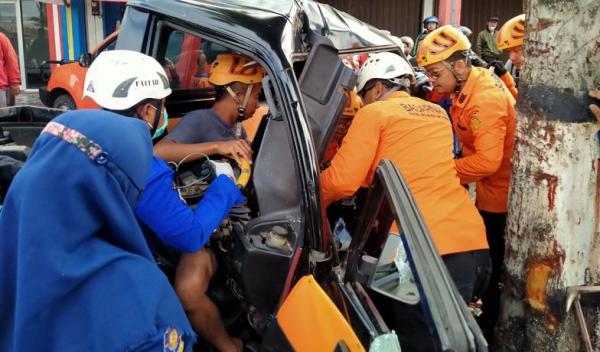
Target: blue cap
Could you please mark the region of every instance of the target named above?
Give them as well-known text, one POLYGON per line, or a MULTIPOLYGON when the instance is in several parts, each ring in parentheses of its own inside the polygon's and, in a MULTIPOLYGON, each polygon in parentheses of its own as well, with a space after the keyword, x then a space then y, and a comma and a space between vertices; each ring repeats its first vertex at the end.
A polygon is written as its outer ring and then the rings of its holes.
POLYGON ((423 24, 426 25, 430 23, 434 23, 439 24, 439 19, 435 16, 429 16, 424 19, 423 24))

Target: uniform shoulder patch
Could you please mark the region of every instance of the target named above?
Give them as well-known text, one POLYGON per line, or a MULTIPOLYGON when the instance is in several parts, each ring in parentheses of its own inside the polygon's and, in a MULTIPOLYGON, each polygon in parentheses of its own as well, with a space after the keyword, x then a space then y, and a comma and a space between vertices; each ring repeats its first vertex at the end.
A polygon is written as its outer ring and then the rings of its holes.
POLYGON ((480 128, 482 126, 482 122, 479 116, 479 111, 477 108, 470 113, 469 126, 472 130, 476 130, 480 128))
POLYGON ((481 119, 480 121, 479 117, 473 117, 470 121, 470 126, 472 130, 476 130, 480 128, 482 124, 481 119))
POLYGON ((182 335, 174 328, 170 327, 165 330, 163 341, 163 352, 183 352, 184 348, 184 342, 182 339, 182 335))

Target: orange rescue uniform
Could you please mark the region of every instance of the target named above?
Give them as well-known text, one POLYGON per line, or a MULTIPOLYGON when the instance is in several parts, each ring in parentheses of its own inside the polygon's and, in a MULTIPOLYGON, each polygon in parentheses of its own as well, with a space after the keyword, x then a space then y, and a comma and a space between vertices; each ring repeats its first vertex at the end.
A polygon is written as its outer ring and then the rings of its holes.
POLYGON ((446 113, 440 106, 411 96, 403 92, 394 92, 384 100, 367 105, 358 111, 330 167, 323 172, 320 177, 324 204, 328 205, 335 201, 351 195, 360 187, 368 187, 371 183, 376 168, 382 159, 392 161, 405 177, 440 255, 464 252, 488 248, 483 221, 469 198, 467 191, 461 186, 454 165, 452 150, 453 142, 451 126, 446 113))
POLYGON ((242 126, 246 132, 248 138, 251 142, 254 138, 258 128, 264 116, 269 113, 269 107, 266 105, 260 105, 255 111, 253 115, 249 118, 242 121, 242 126))
POLYGON ((463 145, 462 153, 463 157, 455 161, 457 171, 463 185, 476 181, 477 207, 483 211, 497 213, 507 213, 508 193, 512 167, 511 160, 513 152, 515 133, 515 119, 514 98, 499 78, 483 68, 473 67, 469 76, 462 90, 453 97, 453 103, 450 111, 455 131, 463 145))
POLYGON ((515 100, 518 98, 518 90, 515 83, 514 79, 511 74, 508 71, 503 74, 500 78, 504 83, 515 100))

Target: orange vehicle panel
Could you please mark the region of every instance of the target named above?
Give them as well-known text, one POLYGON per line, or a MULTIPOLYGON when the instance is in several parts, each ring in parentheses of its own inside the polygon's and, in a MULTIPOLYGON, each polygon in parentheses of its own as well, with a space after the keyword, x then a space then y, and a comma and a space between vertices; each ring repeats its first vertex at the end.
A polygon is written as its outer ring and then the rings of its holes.
POLYGON ((312 276, 304 276, 294 287, 282 305, 277 315, 277 322, 295 351, 300 352, 333 352, 338 342, 343 341, 351 352, 364 352, 365 350, 349 324, 329 297, 312 276))
MULTIPOLYGON (((100 107, 90 98, 83 98, 83 86, 87 69, 86 67, 81 67, 78 62, 70 62, 54 68, 47 85, 47 89, 53 96, 58 91, 56 89, 65 91, 69 94, 75 103, 77 109, 91 109, 100 107)), ((98 46, 91 51, 92 56, 96 54, 98 50, 117 37, 119 31, 115 31, 101 42, 98 46)))

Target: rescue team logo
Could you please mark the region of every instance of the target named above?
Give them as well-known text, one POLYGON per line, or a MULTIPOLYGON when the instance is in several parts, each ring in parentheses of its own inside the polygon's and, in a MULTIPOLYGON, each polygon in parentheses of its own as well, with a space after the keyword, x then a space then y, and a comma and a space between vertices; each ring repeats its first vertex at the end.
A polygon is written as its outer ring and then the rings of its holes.
POLYGON ((170 327, 166 329, 163 340, 163 352, 183 352, 184 348, 184 342, 182 339, 182 335, 174 328, 170 327))
POLYGON ((159 84, 159 80, 157 79, 148 79, 144 80, 136 80, 135 82, 135 86, 138 87, 145 87, 158 86, 159 84))
POLYGON ((482 125, 482 122, 478 115, 479 115, 479 110, 477 109, 470 114, 470 118, 469 125, 471 129, 471 130, 475 130, 479 129, 482 125))
POLYGON ((444 109, 439 106, 435 104, 415 104, 401 103, 400 106, 407 112, 413 115, 421 117, 427 117, 442 118, 447 119, 447 115, 444 109))

